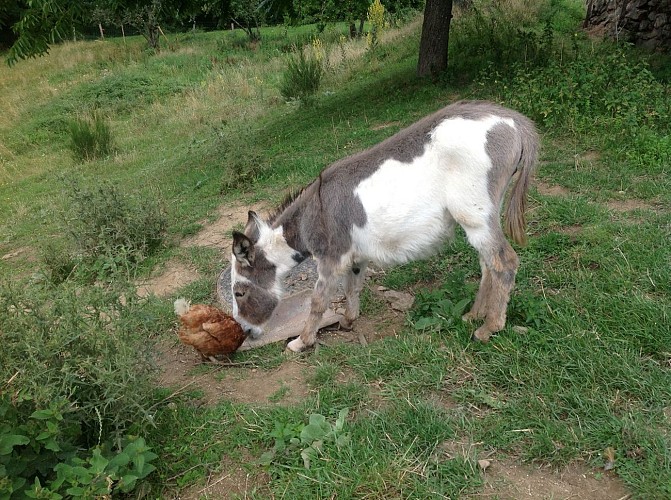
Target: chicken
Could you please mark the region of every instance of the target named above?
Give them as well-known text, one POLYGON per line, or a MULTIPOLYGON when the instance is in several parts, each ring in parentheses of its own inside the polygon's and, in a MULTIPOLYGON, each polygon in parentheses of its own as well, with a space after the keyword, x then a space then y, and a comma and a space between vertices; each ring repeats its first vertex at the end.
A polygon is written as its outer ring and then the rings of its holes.
POLYGON ((234 318, 213 306, 201 304, 192 305, 186 299, 180 298, 174 302, 174 311, 180 318, 181 326, 178 333, 180 339, 184 344, 193 346, 200 354, 203 360, 217 361, 215 356, 229 354, 237 350, 246 338, 244 331, 234 318))

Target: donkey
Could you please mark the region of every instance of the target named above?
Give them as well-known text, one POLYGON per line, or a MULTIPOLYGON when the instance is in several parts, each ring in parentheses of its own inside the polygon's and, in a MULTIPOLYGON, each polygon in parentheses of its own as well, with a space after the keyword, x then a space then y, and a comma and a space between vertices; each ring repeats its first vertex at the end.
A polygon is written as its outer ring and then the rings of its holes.
POLYGON ((247 332, 259 336, 281 298, 283 280, 291 269, 310 256, 316 258, 318 277, 312 296, 310 313, 300 335, 288 344, 288 348, 298 352, 315 343, 318 324, 342 279, 346 300, 346 311, 340 325, 348 330, 359 314, 359 294, 363 286, 367 265, 390 266, 430 256, 453 234, 457 222, 464 230, 469 242, 479 253, 482 280, 473 305, 463 320, 485 320, 472 337, 484 342, 505 326, 507 306, 519 264, 518 256, 506 239, 500 221, 504 196, 513 177, 517 173, 504 216, 506 233, 519 245, 526 244, 525 208, 530 177, 537 160, 538 138, 533 122, 519 113, 492 103, 480 101, 460 101, 438 111, 375 146, 329 165, 314 181, 285 203, 266 222, 250 210, 244 232, 234 232, 231 261, 231 280, 234 316, 247 332))

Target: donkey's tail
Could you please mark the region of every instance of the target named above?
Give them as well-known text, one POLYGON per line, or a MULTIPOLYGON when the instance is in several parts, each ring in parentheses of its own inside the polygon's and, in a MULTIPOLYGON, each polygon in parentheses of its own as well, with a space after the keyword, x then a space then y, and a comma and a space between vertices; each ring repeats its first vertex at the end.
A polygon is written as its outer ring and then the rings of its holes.
POLYGON ((532 121, 526 120, 521 123, 516 121, 516 125, 520 131, 521 139, 521 150, 520 159, 517 168, 517 178, 511 192, 504 218, 504 230, 513 241, 520 245, 525 245, 527 241, 526 228, 526 219, 525 215, 527 202, 527 197, 531 176, 537 161, 538 153, 538 136, 532 121))

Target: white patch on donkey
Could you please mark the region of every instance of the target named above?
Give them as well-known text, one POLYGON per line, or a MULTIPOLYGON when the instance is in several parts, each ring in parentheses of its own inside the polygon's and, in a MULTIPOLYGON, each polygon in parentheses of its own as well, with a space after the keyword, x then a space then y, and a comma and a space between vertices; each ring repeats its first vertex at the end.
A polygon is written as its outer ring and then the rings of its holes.
POLYGON ((524 215, 529 179, 537 157, 538 140, 533 123, 518 113, 494 104, 483 102, 458 102, 439 111, 373 147, 330 165, 296 197, 287 201, 267 223, 251 211, 244 233, 234 232, 232 263, 232 283, 235 317, 248 329, 260 333, 281 298, 281 282, 291 268, 311 254, 317 260, 319 276, 312 297, 310 315, 299 338, 289 343, 289 349, 299 351, 315 342, 317 325, 343 275, 347 305, 343 327, 350 327, 359 314, 359 297, 368 263, 385 266, 398 264, 428 256, 453 234, 455 222, 463 227, 469 241, 479 252, 482 274, 481 285, 472 308, 464 320, 484 319, 484 324, 475 331, 474 338, 484 341, 504 327, 507 305, 518 265, 517 255, 505 238, 500 223, 500 214, 505 192, 514 174, 517 178, 505 215, 506 231, 520 245, 526 239, 524 215))

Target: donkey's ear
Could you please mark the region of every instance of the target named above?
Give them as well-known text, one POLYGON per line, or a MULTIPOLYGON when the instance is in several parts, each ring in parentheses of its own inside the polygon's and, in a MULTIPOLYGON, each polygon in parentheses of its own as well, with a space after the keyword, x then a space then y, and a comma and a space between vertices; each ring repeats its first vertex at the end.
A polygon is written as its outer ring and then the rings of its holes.
POLYGON ((234 230, 233 235, 233 253, 237 261, 246 266, 252 266, 254 261, 254 254, 255 254, 253 242, 244 234, 234 230))
POLYGON ((248 220, 245 228, 245 232, 253 242, 258 241, 260 236, 261 230, 264 226, 268 226, 266 222, 262 220, 256 212, 250 210, 248 213, 248 220))

